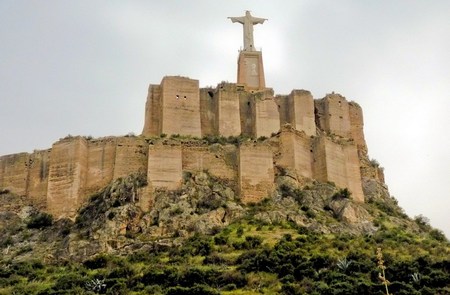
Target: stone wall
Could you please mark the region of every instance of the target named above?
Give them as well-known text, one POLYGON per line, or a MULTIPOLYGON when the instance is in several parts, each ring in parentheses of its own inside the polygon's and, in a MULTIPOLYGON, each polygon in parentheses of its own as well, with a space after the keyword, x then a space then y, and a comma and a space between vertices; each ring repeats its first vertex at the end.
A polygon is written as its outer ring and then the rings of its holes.
POLYGON ((0 189, 6 189, 19 195, 25 195, 29 196, 32 203, 39 207, 45 207, 46 203, 47 188, 49 168, 49 158, 50 150, 35 150, 32 154, 26 153, 7 155, 0 157, 0 189))
POLYGON ((48 180, 50 164, 50 156, 51 150, 43 150, 41 151, 34 151, 29 157, 28 165, 27 190, 26 195, 30 197, 30 198, 34 204, 41 208, 46 208, 47 199, 48 180))
POLYGON ((139 137, 117 137, 117 142, 115 154, 114 167, 113 179, 115 179, 129 175, 129 174, 139 172, 144 173, 147 171, 148 155, 148 145, 143 138, 139 137))
POLYGON ((354 102, 350 102, 349 105, 350 127, 351 137, 355 142, 358 148, 359 149, 363 151, 365 153, 367 153, 367 149, 364 135, 363 126, 364 126, 363 119, 363 114, 362 109, 358 104, 354 102))
POLYGON ((156 145, 150 145, 148 152, 148 169, 147 174, 148 184, 153 188, 164 188, 173 190, 180 188, 182 181, 182 149, 180 145, 172 145, 174 146, 158 144, 156 145))
POLYGON ((324 182, 329 181, 334 182, 339 188, 348 188, 352 195, 352 199, 359 202, 363 202, 364 198, 362 188, 360 169, 360 163, 356 146, 350 142, 337 143, 326 137, 322 136, 315 139, 313 146, 313 151, 314 161, 313 170, 314 178, 324 182))
POLYGON ((161 121, 162 117, 161 94, 161 85, 155 85, 151 84, 148 90, 148 94, 145 109, 145 119, 142 134, 146 136, 158 136, 162 133, 162 129, 161 121))
POLYGON ((58 141, 53 145, 51 154, 49 176, 47 198, 48 211, 52 214, 61 217, 71 217, 75 215, 76 211, 84 201, 82 191, 83 187, 86 182, 87 170, 88 160, 87 162, 88 148, 87 141, 81 137, 76 137, 58 141))
POLYGON ((329 94, 323 99, 314 101, 310 92, 303 90, 294 90, 288 95, 274 97, 273 90, 268 88, 249 90, 245 85, 223 82, 216 87, 199 89, 199 81, 181 77, 164 77, 160 85, 150 85, 147 99, 143 137, 110 137, 90 140, 80 137, 69 138, 56 142, 51 150, 37 151, 31 154, 24 153, 0 157, 0 188, 8 189, 17 194, 29 196, 31 200, 57 216, 72 216, 87 197, 109 184, 112 180, 138 172, 146 174, 149 186, 145 189, 143 207, 148 208, 152 201, 152 189, 157 188, 177 189, 181 186, 184 172, 207 171, 214 176, 236 184, 244 203, 256 202, 270 195, 274 188, 274 165, 295 172, 296 176, 324 181, 331 181, 341 188, 348 188, 356 201, 363 201, 361 178, 384 180, 382 169, 371 164, 368 158, 363 129, 363 117, 361 107, 338 94, 329 94), (157 139, 148 137, 161 136, 162 133, 189 136, 220 135, 226 137, 244 135, 254 138, 279 134, 269 141, 272 145, 255 141, 249 141, 239 147, 232 145, 210 145, 184 137, 157 139))
POLYGON ((255 97, 255 116, 253 121, 255 126, 254 130, 254 134, 250 135, 253 137, 258 138, 262 136, 267 137, 271 137, 272 135, 280 130, 280 122, 278 110, 278 106, 277 105, 273 98, 268 98, 261 100, 255 97))
POLYGON ((199 81, 183 77, 164 77, 161 83, 162 118, 160 121, 162 125, 161 132, 167 134, 174 134, 187 135, 201 137, 200 105, 199 86, 199 81))
POLYGON ((327 94, 326 97, 320 100, 316 100, 315 103, 316 112, 318 121, 321 129, 330 134, 338 135, 342 137, 349 138, 351 137, 350 115, 349 112, 349 104, 346 99, 342 96, 338 94, 327 94))
POLYGON ((239 95, 239 111, 241 126, 241 134, 248 136, 253 136, 256 134, 256 130, 254 122, 254 119, 256 115, 256 109, 254 95, 248 92, 241 92, 239 95))
POLYGON ((229 145, 223 146, 219 144, 217 144, 210 146, 183 146, 182 151, 182 170, 190 172, 206 171, 212 175, 218 178, 236 181, 237 177, 237 165, 235 155, 237 151, 236 147, 233 145, 229 145))
POLYGON ((241 128, 239 106, 239 93, 237 89, 236 84, 226 83, 222 83, 218 88, 217 94, 215 98, 217 100, 218 106, 217 110, 218 120, 217 124, 218 128, 218 134, 226 137, 231 136, 239 136, 241 133, 241 128))
POLYGON ((200 91, 200 110, 201 130, 202 136, 211 135, 218 135, 218 128, 217 123, 218 125, 218 105, 217 90, 212 88, 201 88, 200 91))
POLYGON ((288 104, 290 119, 290 123, 296 130, 305 132, 305 134, 309 136, 316 135, 316 129, 314 109, 314 100, 310 92, 305 90, 293 90, 289 96, 288 99, 289 104, 288 104))
POLYGON ((239 192, 241 201, 245 204, 258 202, 265 198, 270 196, 274 189, 274 176, 273 153, 269 145, 248 143, 240 146, 239 151, 239 166, 238 170, 239 176, 239 192))
POLYGON ((313 178, 313 168, 312 170, 313 160, 311 142, 310 138, 303 133, 293 130, 284 130, 280 133, 279 140, 279 157, 276 161, 277 165, 290 171, 294 171, 297 176, 309 178, 313 178))
POLYGON ((21 153, 19 154, 5 155, 0 158, 0 185, 3 189, 7 189, 19 195, 25 195, 27 190, 28 167, 29 165, 29 153, 21 153))
POLYGON ((85 186, 84 190, 84 194, 90 195, 109 184, 114 179, 114 172, 116 153, 117 138, 113 137, 106 138, 102 138, 95 140, 88 141, 88 168, 85 186))

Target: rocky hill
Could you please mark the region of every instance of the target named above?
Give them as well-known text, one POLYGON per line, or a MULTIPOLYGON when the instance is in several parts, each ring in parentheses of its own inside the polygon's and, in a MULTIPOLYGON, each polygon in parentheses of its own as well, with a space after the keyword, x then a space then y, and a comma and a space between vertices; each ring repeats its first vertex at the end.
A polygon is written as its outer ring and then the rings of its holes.
POLYGON ((29 199, 4 191, 0 193, 0 265, 0 294, 386 294, 376 248, 381 248, 389 291, 394 294, 450 294, 450 245, 441 231, 430 227, 425 217, 408 218, 389 194, 385 184, 369 178, 362 184, 366 203, 354 201, 347 189, 338 188, 334 183, 300 179, 284 170, 278 170, 275 178, 276 188, 270 196, 256 203, 243 204, 234 183, 215 177, 207 172, 184 173, 181 187, 173 190, 157 189, 150 211, 144 211, 139 204, 147 183, 146 175, 135 173, 116 180, 92 196, 78 211, 75 219, 56 219, 33 206, 29 199))

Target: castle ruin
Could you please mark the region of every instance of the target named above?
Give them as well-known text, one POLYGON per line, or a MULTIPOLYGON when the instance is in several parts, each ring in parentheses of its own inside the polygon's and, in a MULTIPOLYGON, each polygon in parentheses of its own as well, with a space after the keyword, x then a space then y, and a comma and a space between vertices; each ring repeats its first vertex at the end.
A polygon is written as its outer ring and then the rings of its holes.
POLYGON ((245 33, 245 29, 253 31, 253 24, 263 23, 265 19, 253 18, 248 11, 245 17, 229 18, 244 25, 244 49, 239 52, 237 83, 222 82, 215 88, 200 88, 198 80, 176 76, 165 76, 159 84, 151 84, 148 90, 143 131, 140 136, 111 137, 92 139, 81 137, 68 137, 55 142, 51 149, 10 155, 0 156, 0 188, 28 197, 36 205, 57 217, 74 217, 78 209, 89 197, 116 179, 134 173, 146 174, 148 184, 140 193, 140 206, 147 211, 152 205, 153 190, 163 188, 173 190, 182 186, 183 173, 205 171, 216 177, 234 184, 243 203, 255 203, 269 196, 275 191, 275 176, 282 171, 297 179, 313 179, 323 182, 334 182, 339 188, 347 188, 355 202, 365 202, 361 182, 369 177, 384 182, 382 170, 369 162, 363 129, 363 116, 361 107, 338 94, 329 94, 321 99, 314 99, 308 90, 293 90, 289 95, 274 95, 273 90, 265 87, 262 53, 254 48, 253 34, 245 33), (238 144, 211 144, 200 138, 213 137, 245 137, 250 139, 238 144))

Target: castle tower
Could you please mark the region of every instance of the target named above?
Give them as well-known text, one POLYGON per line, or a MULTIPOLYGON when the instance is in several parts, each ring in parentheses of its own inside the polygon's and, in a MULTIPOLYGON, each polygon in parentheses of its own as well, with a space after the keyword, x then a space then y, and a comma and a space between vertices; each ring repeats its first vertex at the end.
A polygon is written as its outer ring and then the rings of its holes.
POLYGON ((243 25, 243 33, 244 49, 240 51, 238 61, 238 66, 237 83, 244 85, 245 89, 252 91, 265 90, 265 81, 262 56, 262 52, 255 49, 253 35, 253 25, 262 24, 268 19, 253 17, 250 13, 250 11, 246 11, 245 16, 239 17, 229 17, 233 23, 237 22, 243 25))

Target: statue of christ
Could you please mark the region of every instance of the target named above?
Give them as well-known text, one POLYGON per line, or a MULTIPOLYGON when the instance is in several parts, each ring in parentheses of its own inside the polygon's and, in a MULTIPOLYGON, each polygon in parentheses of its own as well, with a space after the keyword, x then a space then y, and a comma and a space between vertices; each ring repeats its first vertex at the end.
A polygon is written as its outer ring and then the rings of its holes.
POLYGON ((263 24, 266 19, 262 18, 253 17, 250 13, 250 11, 246 11, 246 12, 245 16, 239 17, 228 17, 233 23, 237 22, 243 25, 243 29, 244 31, 243 35, 244 45, 244 51, 255 51, 255 49, 253 37, 253 25, 259 24, 263 24))

